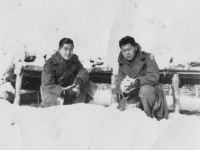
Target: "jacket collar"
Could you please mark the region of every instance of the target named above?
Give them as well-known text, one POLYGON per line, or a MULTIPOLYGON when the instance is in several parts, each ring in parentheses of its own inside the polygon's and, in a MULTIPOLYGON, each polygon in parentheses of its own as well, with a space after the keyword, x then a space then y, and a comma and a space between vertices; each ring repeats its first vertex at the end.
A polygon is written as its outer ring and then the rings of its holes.
MULTIPOLYGON (((145 57, 141 51, 141 47, 137 42, 137 48, 138 52, 137 50, 137 55, 136 59, 140 60, 144 58, 145 57)), ((118 63, 120 64, 124 64, 126 60, 123 55, 121 51, 120 52, 118 59, 118 63)))
MULTIPOLYGON (((53 64, 55 65, 63 62, 64 61, 65 61, 63 57, 62 59, 62 57, 58 51, 56 53, 52 55, 51 59, 53 64)), ((68 61, 70 62, 74 62, 75 60, 74 54, 68 61)))

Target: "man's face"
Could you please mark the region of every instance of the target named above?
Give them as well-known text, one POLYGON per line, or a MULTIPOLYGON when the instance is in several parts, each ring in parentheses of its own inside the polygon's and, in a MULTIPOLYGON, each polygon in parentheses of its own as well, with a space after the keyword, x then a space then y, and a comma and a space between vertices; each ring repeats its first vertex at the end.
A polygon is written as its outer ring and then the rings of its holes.
POLYGON ((62 48, 61 48, 59 52, 64 59, 67 60, 68 60, 72 57, 73 53, 73 48, 74 48, 72 44, 64 44, 62 48))
POLYGON ((133 46, 129 43, 129 44, 121 46, 121 51, 125 59, 130 60, 132 60, 135 55, 135 54, 137 50, 137 48, 133 46))

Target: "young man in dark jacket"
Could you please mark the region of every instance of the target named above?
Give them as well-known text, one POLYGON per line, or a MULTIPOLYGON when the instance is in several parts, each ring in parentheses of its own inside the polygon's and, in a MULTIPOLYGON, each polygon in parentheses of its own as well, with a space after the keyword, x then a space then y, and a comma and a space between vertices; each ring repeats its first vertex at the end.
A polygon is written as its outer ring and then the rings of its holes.
POLYGON ((140 45, 136 43, 133 37, 127 36, 119 40, 119 44, 121 51, 118 60, 119 65, 118 76, 117 92, 121 95, 122 99, 119 103, 118 109, 124 110, 131 104, 136 107, 139 107, 143 109, 147 116, 152 117, 156 117, 157 119, 168 118, 168 109, 164 93, 161 86, 158 84, 159 78, 159 69, 157 64, 153 56, 149 53, 141 51, 140 45))
POLYGON ((78 56, 74 54, 73 55, 74 44, 72 40, 68 38, 64 38, 60 40, 59 45, 59 49, 55 54, 54 53, 50 59, 48 59, 43 68, 42 74, 42 78, 41 93, 42 101, 40 105, 42 107, 48 107, 56 105, 68 104, 81 103, 86 103, 90 101, 95 93, 97 89, 97 85, 88 80, 89 76, 88 72, 87 71, 83 66, 79 60, 78 56))

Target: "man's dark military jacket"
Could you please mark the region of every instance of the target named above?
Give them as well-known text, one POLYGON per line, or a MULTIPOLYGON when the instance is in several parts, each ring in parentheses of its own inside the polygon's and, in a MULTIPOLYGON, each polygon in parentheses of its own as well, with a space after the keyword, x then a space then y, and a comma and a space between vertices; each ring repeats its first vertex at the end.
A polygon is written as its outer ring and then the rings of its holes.
POLYGON ((95 84, 88 80, 89 76, 88 72, 83 66, 79 60, 77 55, 73 54, 73 56, 69 59, 71 60, 64 60, 60 54, 61 53, 57 52, 49 59, 48 59, 43 68, 42 75, 42 84, 40 90, 41 88, 42 101, 49 101, 49 105, 51 106, 54 101, 59 97, 62 91, 63 87, 66 87, 73 84, 75 78, 81 78, 84 84, 83 90, 92 97, 96 91, 97 87, 95 84))
POLYGON ((118 80, 119 78, 118 85, 118 90, 120 90, 119 88, 122 80, 128 75, 131 78, 135 78, 140 80, 140 86, 141 86, 145 84, 149 84, 155 86, 157 83, 158 85, 159 77, 159 69, 157 64, 153 56, 149 53, 141 51, 141 48, 139 44, 137 44, 137 50, 135 59, 133 63, 129 63, 124 57, 122 53, 120 52, 118 60, 119 65, 118 74, 118 80))

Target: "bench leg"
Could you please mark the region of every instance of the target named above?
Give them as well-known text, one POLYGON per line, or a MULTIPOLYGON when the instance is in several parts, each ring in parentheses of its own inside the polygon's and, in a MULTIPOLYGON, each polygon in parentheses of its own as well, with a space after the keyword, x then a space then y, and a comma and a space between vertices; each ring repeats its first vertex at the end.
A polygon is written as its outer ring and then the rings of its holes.
POLYGON ((40 106, 40 91, 37 91, 37 103, 38 107, 37 105, 38 109, 40 106))
POLYGON ((169 96, 172 96, 172 85, 170 85, 169 88, 169 96))
POLYGON ((195 97, 198 98, 199 94, 199 88, 198 90, 199 85, 195 85, 195 97))
POLYGON ((111 78, 111 89, 112 93, 111 100, 111 104, 115 104, 118 103, 118 95, 116 91, 117 77, 116 75, 112 75, 111 78))
POLYGON ((14 104, 19 105, 20 105, 21 90, 22 81, 23 77, 23 75, 17 74, 15 88, 15 95, 14 104))
POLYGON ((179 113, 180 111, 180 99, 179 88, 179 84, 180 80, 179 79, 179 75, 178 74, 174 74, 172 80, 172 88, 173 94, 172 92, 173 98, 173 105, 175 113, 179 113))

